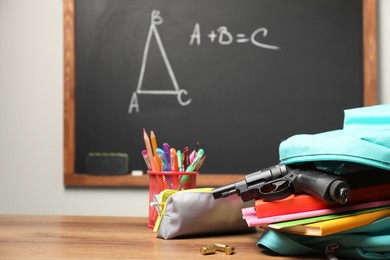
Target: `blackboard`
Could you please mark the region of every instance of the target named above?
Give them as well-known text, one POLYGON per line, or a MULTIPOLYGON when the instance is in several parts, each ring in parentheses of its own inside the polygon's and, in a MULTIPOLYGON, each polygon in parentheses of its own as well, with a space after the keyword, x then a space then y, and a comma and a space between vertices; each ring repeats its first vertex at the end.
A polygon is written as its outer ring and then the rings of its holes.
POLYGON ((364 105, 363 86, 363 2, 353 0, 199 0, 195 1, 177 0, 75 0, 75 172, 85 173, 85 157, 88 152, 126 152, 130 156, 129 170, 147 169, 140 153, 144 146, 142 135, 143 128, 156 133, 159 144, 169 142, 171 146, 182 148, 187 145, 193 148, 198 140, 206 152, 207 158, 202 168, 203 173, 248 173, 278 163, 278 148, 281 141, 295 134, 304 133, 315 133, 342 128, 343 110, 364 105))

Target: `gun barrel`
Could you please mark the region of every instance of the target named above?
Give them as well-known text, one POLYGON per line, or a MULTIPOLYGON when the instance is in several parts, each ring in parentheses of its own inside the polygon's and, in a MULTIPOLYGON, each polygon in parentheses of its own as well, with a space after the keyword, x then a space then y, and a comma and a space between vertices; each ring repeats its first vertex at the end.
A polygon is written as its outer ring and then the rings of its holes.
POLYGON ((213 189, 212 192, 214 199, 216 199, 226 197, 231 195, 237 193, 236 187, 234 183, 231 184, 217 188, 213 189))

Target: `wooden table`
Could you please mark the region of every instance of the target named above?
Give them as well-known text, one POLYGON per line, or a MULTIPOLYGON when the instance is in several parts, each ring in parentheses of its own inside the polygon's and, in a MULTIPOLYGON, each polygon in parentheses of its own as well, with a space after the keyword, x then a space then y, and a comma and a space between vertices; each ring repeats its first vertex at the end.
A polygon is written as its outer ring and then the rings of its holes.
MULTIPOLYGON (((64 216, 40 216, 18 215, 0 215, 0 259, 186 259, 190 260, 195 259, 272 259, 279 260, 292 258, 276 256, 262 251, 255 246, 261 233, 257 233, 223 236, 213 236, 181 239, 165 240, 157 238, 155 233, 147 227, 147 218, 119 217, 64 216), (212 255, 201 255, 199 251, 202 246, 211 245, 215 243, 222 243, 235 246, 237 252, 233 255, 226 255, 222 251, 212 255)), ((322 258, 310 258, 299 257, 298 259, 324 259, 322 258)))

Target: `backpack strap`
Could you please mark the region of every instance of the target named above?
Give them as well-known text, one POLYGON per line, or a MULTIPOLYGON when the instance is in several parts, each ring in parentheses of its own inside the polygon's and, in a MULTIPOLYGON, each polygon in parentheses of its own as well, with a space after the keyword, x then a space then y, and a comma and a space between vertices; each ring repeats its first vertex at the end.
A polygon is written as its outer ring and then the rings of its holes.
POLYGON ((294 255, 313 254, 317 254, 322 253, 304 245, 295 240, 290 239, 282 233, 276 232, 270 229, 265 230, 257 243, 257 247, 264 249, 268 249, 273 251, 282 255, 294 255))

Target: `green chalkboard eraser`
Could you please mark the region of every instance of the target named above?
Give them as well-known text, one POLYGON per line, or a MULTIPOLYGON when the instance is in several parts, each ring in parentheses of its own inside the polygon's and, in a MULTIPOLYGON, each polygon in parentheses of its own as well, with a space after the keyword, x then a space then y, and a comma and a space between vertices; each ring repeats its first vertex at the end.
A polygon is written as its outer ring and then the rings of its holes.
POLYGON ((110 153, 92 152, 87 154, 86 161, 86 173, 93 175, 117 175, 128 174, 128 154, 124 153, 110 153))

